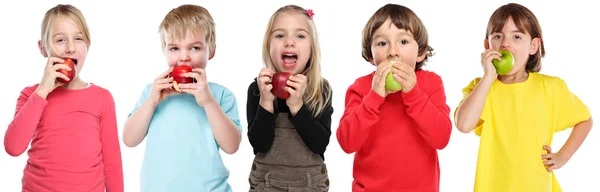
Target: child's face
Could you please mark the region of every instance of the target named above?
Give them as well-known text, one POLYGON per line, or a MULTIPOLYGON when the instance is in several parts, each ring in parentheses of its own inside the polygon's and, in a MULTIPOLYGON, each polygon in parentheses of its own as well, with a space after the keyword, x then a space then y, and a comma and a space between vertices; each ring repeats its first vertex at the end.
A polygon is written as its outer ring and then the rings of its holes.
POLYGON ((212 59, 212 55, 209 55, 210 45, 207 43, 206 38, 207 37, 203 30, 197 31, 188 31, 184 38, 168 38, 165 49, 168 64, 170 67, 173 66, 187 65, 193 68, 198 68, 205 69, 207 64, 208 60, 212 59))
POLYGON ((80 71, 85 61, 88 49, 86 42, 84 40, 84 36, 81 30, 77 26, 73 20, 67 17, 57 17, 51 30, 52 32, 50 40, 53 48, 50 56, 65 58, 70 58, 78 60, 76 64, 75 78, 78 78, 78 74, 80 71))
POLYGON ((411 32, 404 29, 399 29, 392 23, 391 19, 387 19, 373 34, 371 49, 373 57, 370 62, 376 66, 383 61, 396 57, 401 62, 408 64, 414 68, 417 62, 423 61, 425 54, 419 57, 418 52, 419 47, 411 32))
POLYGON ((274 22, 271 35, 270 50, 270 54, 273 64, 277 71, 285 71, 292 72, 292 74, 296 74, 300 73, 304 70, 311 55, 311 38, 309 34, 309 25, 304 15, 289 13, 282 13, 282 15, 274 22))
POLYGON ((524 70, 529 56, 534 54, 537 52, 537 48, 534 43, 529 33, 523 31, 519 31, 514 22, 512 18, 509 18, 503 28, 501 32, 496 32, 489 35, 488 38, 491 50, 508 50, 513 54, 515 62, 513 68, 507 75, 511 75, 524 70))

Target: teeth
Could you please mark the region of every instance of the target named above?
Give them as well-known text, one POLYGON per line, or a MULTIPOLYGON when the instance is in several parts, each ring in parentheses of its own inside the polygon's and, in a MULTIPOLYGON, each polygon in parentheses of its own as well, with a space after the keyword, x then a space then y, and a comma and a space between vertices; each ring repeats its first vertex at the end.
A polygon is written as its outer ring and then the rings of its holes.
POLYGON ((287 56, 292 57, 296 55, 294 54, 284 54, 284 56, 287 56))

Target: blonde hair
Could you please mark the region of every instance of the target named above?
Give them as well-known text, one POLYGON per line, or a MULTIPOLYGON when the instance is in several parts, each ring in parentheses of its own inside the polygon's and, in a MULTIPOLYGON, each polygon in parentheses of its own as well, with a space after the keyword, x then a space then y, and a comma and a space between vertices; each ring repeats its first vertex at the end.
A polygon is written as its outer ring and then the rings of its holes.
POLYGON ((91 42, 89 29, 85 18, 80 10, 75 7, 71 5, 66 4, 58 4, 58 5, 50 9, 46 12, 41 25, 41 42, 48 56, 53 55, 53 49, 54 51, 52 40, 53 33, 52 28, 57 18, 66 17, 72 20, 76 25, 81 32, 83 36, 83 40, 86 44, 88 49, 90 48, 91 42))
POLYGON ((209 54, 212 55, 215 50, 216 36, 215 23, 209 11, 203 7, 196 5, 185 4, 173 9, 167 14, 159 26, 159 30, 161 38, 162 49, 164 51, 166 47, 167 39, 184 39, 188 31, 204 31, 206 34, 206 39, 209 49, 209 54))
POLYGON ((304 15, 309 27, 308 31, 311 38, 311 55, 305 69, 301 73, 307 77, 307 86, 303 98, 308 107, 315 117, 320 114, 331 100, 331 89, 328 81, 321 76, 321 62, 320 49, 316 27, 311 17, 304 8, 294 5, 288 5, 278 9, 271 17, 267 26, 263 42, 263 48, 262 52, 264 65, 269 68, 275 70, 270 53, 271 33, 272 35, 273 26, 276 20, 284 13, 291 13, 304 15), (325 95, 322 93, 326 91, 325 95))

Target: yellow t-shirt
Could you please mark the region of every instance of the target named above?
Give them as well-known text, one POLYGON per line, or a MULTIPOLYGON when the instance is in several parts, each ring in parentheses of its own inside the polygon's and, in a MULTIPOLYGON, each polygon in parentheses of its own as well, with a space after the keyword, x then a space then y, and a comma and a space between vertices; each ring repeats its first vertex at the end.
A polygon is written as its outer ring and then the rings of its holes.
MULTIPOLYGON (((555 177, 553 172, 547 172, 540 156, 547 153, 541 146, 551 144, 554 133, 570 128, 580 122, 588 120, 590 116, 589 110, 579 98, 570 92, 564 81, 559 78, 530 72, 528 79, 524 82, 512 84, 504 84, 498 80, 494 81, 488 93, 479 123, 474 130, 475 134, 480 136, 480 142, 474 188, 474 192, 558 192, 562 191, 555 177)), ((464 97, 461 104, 482 78, 476 78, 468 86, 463 89, 464 97)), ((558 148, 552 151, 557 152, 558 148)))

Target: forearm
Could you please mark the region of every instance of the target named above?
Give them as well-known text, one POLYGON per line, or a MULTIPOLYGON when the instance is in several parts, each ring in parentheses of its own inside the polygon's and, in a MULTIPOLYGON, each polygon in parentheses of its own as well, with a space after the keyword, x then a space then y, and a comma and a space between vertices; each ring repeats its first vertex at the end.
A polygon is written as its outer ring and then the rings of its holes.
POLYGON ((47 103, 48 102, 33 92, 31 96, 28 96, 22 93, 17 102, 17 109, 14 118, 10 123, 6 131, 4 141, 5 151, 12 156, 19 156, 26 150, 37 129, 38 124, 47 103))
POLYGON ((574 127, 568 139, 561 149, 557 152, 567 159, 570 159, 583 143, 591 129, 593 123, 591 117, 589 120, 581 122, 574 126, 574 127))
POLYGON ((217 142, 223 151, 229 154, 235 153, 238 149, 240 144, 241 138, 240 134, 237 127, 233 122, 224 112, 221 108, 217 101, 213 99, 213 101, 209 102, 204 108, 210 125, 214 136, 217 142))
POLYGON ((415 122, 417 131, 425 141, 428 144, 433 148, 438 149, 443 149, 448 144, 450 137, 452 126, 449 116, 450 110, 446 103, 444 90, 441 83, 437 89, 428 94, 417 86, 409 92, 403 95, 403 101, 407 107, 406 112, 412 119, 415 122))
POLYGON ((254 151, 258 152, 265 153, 269 151, 272 145, 275 135, 274 135, 276 115, 259 106, 258 107, 260 108, 256 109, 251 107, 247 108, 248 112, 248 137, 254 151))
POLYGON ((292 122, 296 128, 296 130, 304 142, 311 151, 316 154, 321 154, 325 152, 326 148, 329 143, 329 139, 331 135, 330 127, 331 123, 331 117, 332 109, 326 108, 319 118, 314 118, 312 114, 306 106, 302 105, 300 109, 298 110, 296 115, 293 115, 292 122))
POLYGON ((464 133, 468 133, 472 131, 479 123, 488 92, 494 80, 490 78, 483 78, 475 87, 471 93, 458 108, 456 112, 455 122, 458 130, 464 133))
POLYGON ((379 121, 379 108, 385 99, 372 90, 371 89, 366 96, 362 98, 357 94, 352 94, 354 93, 347 94, 348 99, 347 99, 344 113, 340 121, 336 135, 341 148, 347 153, 355 152, 361 148, 364 142, 368 137, 369 128, 379 121))
POLYGON ((147 133, 149 124, 153 116, 155 108, 158 106, 149 100, 147 100, 128 118, 125 124, 123 134, 123 140, 126 146, 130 147, 134 147, 140 144, 144 139, 147 133))

